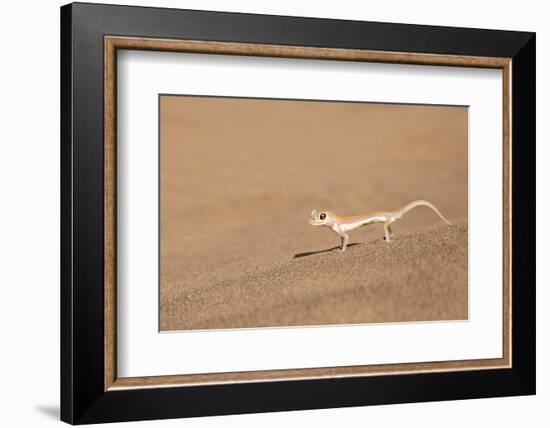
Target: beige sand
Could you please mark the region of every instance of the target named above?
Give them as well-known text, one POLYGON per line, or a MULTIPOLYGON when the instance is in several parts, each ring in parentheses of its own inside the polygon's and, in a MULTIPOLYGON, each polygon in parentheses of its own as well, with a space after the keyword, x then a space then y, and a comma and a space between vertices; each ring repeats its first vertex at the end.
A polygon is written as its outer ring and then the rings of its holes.
POLYGON ((170 330, 458 319, 467 319, 467 108, 367 104, 225 99, 163 96, 161 100, 161 163, 160 330, 170 330), (345 216, 371 210, 392 210, 418 198, 431 200, 457 227, 447 227, 428 208, 418 208, 394 225, 395 242, 385 244, 381 224, 350 232, 351 242, 361 242, 344 253, 333 251, 316 252, 334 248, 340 241, 329 229, 310 227, 306 219, 313 208, 328 209, 345 216))

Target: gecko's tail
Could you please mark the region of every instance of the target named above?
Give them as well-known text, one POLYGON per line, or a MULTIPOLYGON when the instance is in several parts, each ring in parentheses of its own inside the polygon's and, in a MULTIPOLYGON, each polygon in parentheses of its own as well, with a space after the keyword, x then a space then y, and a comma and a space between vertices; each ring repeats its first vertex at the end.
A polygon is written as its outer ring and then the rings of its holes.
POLYGON ((453 224, 445 218, 437 208, 433 204, 428 201, 424 200, 415 200, 406 205, 397 212, 399 219, 405 214, 411 210, 419 206, 425 206, 431 208, 443 221, 449 225, 453 224))

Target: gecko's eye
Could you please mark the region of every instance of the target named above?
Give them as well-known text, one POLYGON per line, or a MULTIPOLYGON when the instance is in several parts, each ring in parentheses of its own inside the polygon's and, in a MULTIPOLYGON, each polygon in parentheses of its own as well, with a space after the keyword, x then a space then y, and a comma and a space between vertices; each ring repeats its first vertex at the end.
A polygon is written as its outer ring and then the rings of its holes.
POLYGON ((320 216, 320 220, 324 220, 326 219, 326 215, 325 213, 321 213, 320 216))

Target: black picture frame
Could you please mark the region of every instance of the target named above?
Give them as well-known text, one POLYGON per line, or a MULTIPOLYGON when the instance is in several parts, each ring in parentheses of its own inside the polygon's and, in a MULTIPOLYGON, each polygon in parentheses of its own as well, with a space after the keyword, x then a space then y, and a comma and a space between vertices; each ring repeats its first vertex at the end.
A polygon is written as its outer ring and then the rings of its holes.
POLYGON ((61 420, 76 424, 306 409, 535 394, 535 389, 535 116, 535 33, 292 17, 75 3, 61 7, 61 420), (358 49, 436 54, 502 57, 512 58, 512 208, 512 348, 512 367, 507 369, 457 371, 356 377, 119 390, 104 390, 104 256, 104 160, 103 139, 104 35, 358 49))

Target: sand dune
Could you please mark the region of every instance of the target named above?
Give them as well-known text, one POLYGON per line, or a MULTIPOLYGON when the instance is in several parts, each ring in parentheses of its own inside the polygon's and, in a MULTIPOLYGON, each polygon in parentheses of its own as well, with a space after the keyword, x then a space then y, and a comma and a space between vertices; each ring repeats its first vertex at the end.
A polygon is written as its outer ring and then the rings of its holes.
POLYGON ((389 244, 380 239, 365 243, 353 243, 344 254, 336 251, 337 247, 309 249, 277 264, 259 265, 241 274, 209 284, 186 294, 174 296, 166 308, 168 322, 163 329, 235 328, 271 326, 410 321, 467 319, 467 226, 444 226, 430 231, 398 236, 389 244))

